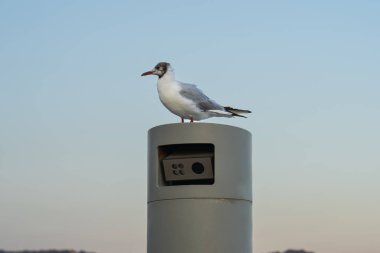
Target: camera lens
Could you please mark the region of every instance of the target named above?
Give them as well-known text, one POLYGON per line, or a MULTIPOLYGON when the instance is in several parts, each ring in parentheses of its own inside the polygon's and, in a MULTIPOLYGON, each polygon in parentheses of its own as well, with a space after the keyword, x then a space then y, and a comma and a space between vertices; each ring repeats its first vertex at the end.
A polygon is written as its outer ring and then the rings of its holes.
POLYGON ((197 162, 193 164, 192 167, 192 171, 197 174, 200 174, 204 172, 204 168, 203 164, 202 164, 198 162, 197 162))

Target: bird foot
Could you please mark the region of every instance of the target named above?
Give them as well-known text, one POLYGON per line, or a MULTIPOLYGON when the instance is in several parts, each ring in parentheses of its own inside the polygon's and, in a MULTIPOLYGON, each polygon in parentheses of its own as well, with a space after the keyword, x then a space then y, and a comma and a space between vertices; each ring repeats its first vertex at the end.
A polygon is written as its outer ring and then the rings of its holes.
MULTIPOLYGON (((192 117, 190 117, 190 123, 193 123, 194 121, 192 117)), ((181 117, 181 123, 184 123, 184 118, 181 117)))

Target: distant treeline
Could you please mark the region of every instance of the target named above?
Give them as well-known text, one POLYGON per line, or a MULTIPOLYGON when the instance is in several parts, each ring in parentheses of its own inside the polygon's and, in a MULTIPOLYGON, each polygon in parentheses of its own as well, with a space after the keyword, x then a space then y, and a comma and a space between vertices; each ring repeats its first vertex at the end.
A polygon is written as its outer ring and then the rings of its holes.
MULTIPOLYGON (((1 250, 0 248, 0 253, 95 253, 93 252, 80 251, 70 250, 31 250, 13 251, 9 251, 1 250)), ((296 250, 290 249, 283 252, 278 251, 272 252, 270 253, 314 253, 314 252, 302 250, 296 250)))
POLYGON ((95 253, 93 252, 80 251, 70 250, 29 250, 15 251, 11 251, 1 250, 0 248, 0 253, 95 253))

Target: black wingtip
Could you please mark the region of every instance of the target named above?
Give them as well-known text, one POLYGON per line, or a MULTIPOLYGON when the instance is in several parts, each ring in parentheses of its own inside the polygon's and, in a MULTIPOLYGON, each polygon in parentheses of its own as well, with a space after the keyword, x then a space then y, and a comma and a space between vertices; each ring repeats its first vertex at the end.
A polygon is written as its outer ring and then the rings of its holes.
POLYGON ((238 114, 234 113, 233 112, 233 116, 241 117, 246 118, 248 117, 238 114))
POLYGON ((239 114, 244 113, 251 113, 251 111, 249 110, 239 109, 228 106, 227 106, 223 108, 225 109, 225 110, 231 113, 232 113, 233 116, 244 117, 242 118, 247 118, 247 117, 239 114))

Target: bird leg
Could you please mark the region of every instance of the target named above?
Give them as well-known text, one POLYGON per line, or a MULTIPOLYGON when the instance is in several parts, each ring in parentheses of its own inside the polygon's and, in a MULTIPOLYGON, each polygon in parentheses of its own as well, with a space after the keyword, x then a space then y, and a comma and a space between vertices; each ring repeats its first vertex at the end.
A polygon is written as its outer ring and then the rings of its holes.
POLYGON ((184 118, 181 117, 181 123, 184 123, 184 118))

